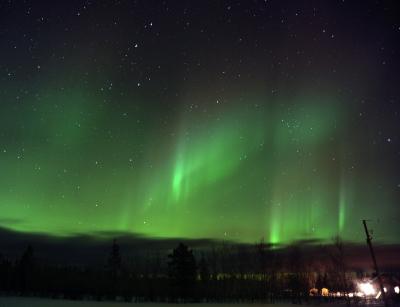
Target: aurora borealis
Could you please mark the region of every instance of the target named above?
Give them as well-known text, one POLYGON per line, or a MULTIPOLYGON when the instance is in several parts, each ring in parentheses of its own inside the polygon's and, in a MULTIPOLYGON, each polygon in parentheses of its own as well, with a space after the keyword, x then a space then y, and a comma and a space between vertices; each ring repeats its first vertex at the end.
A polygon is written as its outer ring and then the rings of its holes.
POLYGON ((153 237, 211 238, 250 242, 263 238, 270 243, 286 243, 302 239, 329 240, 337 234, 350 241, 361 242, 364 238, 361 219, 369 219, 377 241, 399 243, 398 230, 400 216, 399 77, 400 28, 399 9, 391 3, 328 1, 158 1, 66 1, 57 4, 50 1, 8 1, 0 4, 0 98, 0 226, 12 230, 66 236, 79 233, 126 232, 153 237))

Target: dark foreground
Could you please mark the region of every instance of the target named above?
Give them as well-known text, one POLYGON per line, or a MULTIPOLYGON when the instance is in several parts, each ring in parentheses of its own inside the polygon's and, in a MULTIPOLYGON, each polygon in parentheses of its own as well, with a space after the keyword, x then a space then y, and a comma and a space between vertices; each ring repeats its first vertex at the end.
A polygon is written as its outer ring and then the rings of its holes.
MULTIPOLYGON (((159 307, 163 306, 167 307, 182 306, 182 304, 154 303, 135 303, 113 302, 105 302, 83 301, 60 300, 37 298, 7 297, 0 297, 0 307, 73 307, 121 307, 125 306, 146 307, 159 307)), ((202 307, 202 306, 229 307, 227 306, 248 307, 270 306, 273 307, 288 307, 299 306, 289 303, 278 303, 274 304, 256 303, 237 303, 239 304, 231 303, 194 303, 189 305, 202 307)), ((314 303, 304 304, 304 306, 318 306, 325 307, 346 306, 345 304, 340 302, 326 303, 314 303)), ((362 303, 356 306, 363 306, 366 304, 362 303)), ((372 306, 382 306, 378 304, 372 306)))

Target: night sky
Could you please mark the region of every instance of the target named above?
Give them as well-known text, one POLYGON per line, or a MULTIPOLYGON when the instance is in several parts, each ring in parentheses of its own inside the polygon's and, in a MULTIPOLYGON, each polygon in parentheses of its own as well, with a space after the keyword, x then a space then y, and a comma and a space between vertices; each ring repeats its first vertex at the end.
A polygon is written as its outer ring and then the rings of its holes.
POLYGON ((369 218, 375 241, 400 243, 398 228, 400 221, 400 9, 395 1, 36 1, 0 1, 0 226, 15 231, 63 236, 111 231, 166 238, 206 238, 253 242, 263 237, 270 243, 286 243, 300 239, 330 240, 335 234, 356 242, 365 240, 361 220, 369 218))

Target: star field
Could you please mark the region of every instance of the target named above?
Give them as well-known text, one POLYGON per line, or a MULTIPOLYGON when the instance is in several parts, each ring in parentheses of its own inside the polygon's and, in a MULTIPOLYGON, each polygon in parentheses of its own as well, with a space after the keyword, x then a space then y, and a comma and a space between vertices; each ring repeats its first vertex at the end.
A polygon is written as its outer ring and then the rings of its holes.
POLYGON ((0 5, 0 226, 18 231, 47 233, 61 236, 82 233, 121 231, 160 237, 212 238, 254 242, 263 237, 271 243, 285 243, 300 239, 331 239, 335 234, 356 242, 364 240, 361 219, 369 219, 378 241, 398 243, 397 227, 400 216, 399 76, 400 28, 399 7, 393 2, 301 1, 81 1, 3 1, 0 5))

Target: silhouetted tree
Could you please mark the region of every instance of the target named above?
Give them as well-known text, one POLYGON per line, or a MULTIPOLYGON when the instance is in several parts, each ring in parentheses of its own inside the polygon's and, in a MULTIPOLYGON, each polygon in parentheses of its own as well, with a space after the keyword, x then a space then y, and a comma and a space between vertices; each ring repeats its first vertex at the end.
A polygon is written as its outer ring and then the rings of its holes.
POLYGON ((110 254, 108 261, 108 264, 111 270, 113 275, 116 276, 121 266, 121 262, 120 249, 116 239, 114 239, 113 242, 110 254))
POLYGON ((291 249, 289 256, 289 262, 290 262, 289 266, 291 274, 290 273, 288 282, 291 293, 292 302, 302 304, 302 298, 306 298, 308 295, 309 286, 308 283, 308 275, 306 272, 305 263, 300 246, 295 245, 291 249))
POLYGON ((257 266, 257 271, 260 277, 261 282, 259 284, 258 296, 263 299, 266 294, 267 294, 267 287, 266 289, 267 283, 266 277, 267 271, 267 246, 264 241, 264 238, 261 238, 259 242, 255 245, 256 250, 257 266))
POLYGON ((210 274, 208 266, 208 263, 205 257, 204 253, 202 253, 201 258, 199 262, 199 272, 201 281, 204 283, 208 282, 210 278, 210 274))
POLYGON ((113 298, 117 295, 119 284, 119 278, 121 271, 121 262, 120 249, 116 239, 114 239, 113 242, 110 254, 108 260, 108 266, 111 279, 110 280, 111 284, 110 293, 113 298))
POLYGON ((33 249, 31 245, 29 245, 23 254, 19 262, 19 282, 21 294, 25 294, 31 290, 33 276, 34 266, 34 254, 33 249))
POLYGON ((210 273, 207 260, 206 259, 204 253, 202 253, 201 256, 198 267, 199 269, 199 274, 201 283, 200 284, 201 288, 200 293, 201 297, 208 300, 208 294, 209 296, 208 289, 210 278, 210 273))
POLYGON ((195 258, 192 251, 187 246, 181 243, 173 250, 172 254, 168 255, 170 260, 168 263, 169 275, 173 283, 173 288, 178 291, 176 294, 185 300, 186 300, 193 294, 193 290, 196 280, 197 275, 196 271, 197 271, 195 258))
POLYGON ((11 279, 13 271, 12 270, 12 266, 11 261, 10 261, 4 257, 5 256, 0 255, 0 292, 7 291, 9 291, 12 285, 11 284, 11 279))
POLYGON ((345 294, 346 301, 347 305, 350 305, 350 301, 348 295, 350 288, 350 284, 347 277, 347 266, 345 260, 345 247, 343 242, 339 235, 333 238, 334 249, 330 254, 333 267, 332 277, 336 282, 336 288, 345 294))

